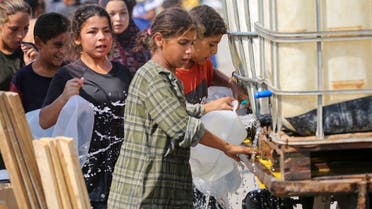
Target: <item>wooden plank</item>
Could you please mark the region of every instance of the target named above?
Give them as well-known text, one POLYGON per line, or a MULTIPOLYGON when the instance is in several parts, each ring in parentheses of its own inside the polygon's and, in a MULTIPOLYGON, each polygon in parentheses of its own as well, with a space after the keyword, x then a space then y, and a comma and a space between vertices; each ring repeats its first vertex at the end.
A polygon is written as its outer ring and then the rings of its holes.
POLYGON ((356 192, 356 188, 366 179, 368 184, 367 190, 372 193, 372 179, 368 179, 369 174, 352 175, 340 176, 330 176, 317 178, 313 178, 308 180, 304 180, 284 181, 279 179, 274 176, 270 170, 257 160, 254 164, 253 168, 252 163, 248 162, 244 162, 248 169, 270 190, 274 195, 279 197, 298 196, 304 196, 317 195, 327 193, 352 193, 356 192))
POLYGON ((35 206, 31 206, 31 203, 28 195, 28 191, 30 191, 31 184, 27 176, 27 172, 25 166, 25 162, 21 154, 22 154, 18 145, 18 141, 15 135, 11 122, 9 118, 7 105, 4 100, 4 92, 0 92, 0 126, 0 133, 1 151, 12 185, 13 189, 16 194, 16 199, 19 207, 27 209, 35 208, 35 206))
POLYGON ((0 209, 8 209, 8 208, 5 202, 0 200, 0 209))
POLYGON ((310 155, 307 151, 303 153, 283 153, 280 157, 280 163, 282 176, 284 181, 291 180, 301 180, 310 179, 311 177, 311 162, 310 155))
POLYGON ((10 183, 0 183, 0 203, 1 201, 0 206, 2 204, 6 206, 6 208, 13 209, 19 209, 19 208, 17 204, 15 196, 12 188, 10 185, 10 183))
POLYGON ((328 135, 321 139, 316 137, 317 136, 290 136, 288 135, 284 132, 281 132, 272 134, 271 133, 272 139, 275 143, 281 144, 285 144, 294 146, 309 145, 326 144, 345 143, 343 144, 351 143, 355 143, 359 142, 370 143, 372 142, 372 132, 368 132, 348 133, 340 134, 328 135))
POLYGON ((24 110, 20 99, 18 94, 10 92, 7 92, 4 94, 7 108, 10 116, 12 120, 15 133, 18 140, 19 146, 23 156, 27 161, 26 167, 32 186, 33 190, 32 191, 34 194, 29 197, 39 205, 35 208, 47 208, 44 193, 43 193, 40 175, 35 158, 34 150, 32 143, 33 138, 25 116, 24 110), (36 200, 33 199, 36 198, 36 200))
POLYGON ((74 209, 89 209, 91 208, 88 194, 84 179, 81 170, 76 149, 76 145, 73 139, 64 137, 58 137, 57 140, 59 158, 60 158, 65 177, 66 182, 68 190, 68 194, 70 194, 70 198, 74 209))
POLYGON ((48 208, 58 209, 62 209, 62 202, 58 185, 59 179, 57 179, 54 169, 53 162, 50 151, 49 146, 49 140, 51 139, 45 138, 41 138, 43 139, 33 141, 33 147, 34 145, 36 159, 39 170, 42 176, 41 177, 42 185, 44 190, 46 201, 48 208))
MULTIPOLYGON (((57 141, 53 138, 52 140, 51 137, 48 141, 49 147, 51 155, 55 173, 56 179, 58 179, 58 186, 59 192, 61 199, 61 205, 63 209, 72 209, 73 207, 71 203, 72 203, 72 201, 68 193, 69 193, 68 189, 67 188, 66 179, 63 171, 62 160, 59 155, 58 152, 57 141)), ((77 171, 72 171, 75 172, 77 171)))

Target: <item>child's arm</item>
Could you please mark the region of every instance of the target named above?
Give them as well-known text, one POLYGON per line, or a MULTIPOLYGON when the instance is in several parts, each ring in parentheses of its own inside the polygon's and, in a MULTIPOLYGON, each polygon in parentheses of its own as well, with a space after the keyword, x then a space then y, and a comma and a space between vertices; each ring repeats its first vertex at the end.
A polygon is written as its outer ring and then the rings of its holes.
POLYGON ((238 99, 239 100, 247 99, 248 98, 247 91, 246 89, 241 86, 240 86, 232 79, 228 77, 223 73, 220 71, 216 69, 214 71, 212 82, 211 84, 214 86, 224 86, 230 88, 232 90, 234 98, 238 99))
POLYGON ((213 78, 211 84, 213 86, 223 86, 231 88, 230 87, 230 78, 220 71, 216 69, 215 69, 213 73, 213 78))
POLYGON ((234 100, 234 98, 228 97, 222 97, 222 98, 209 102, 203 105, 204 107, 204 114, 205 114, 212 111, 219 110, 233 110, 233 106, 232 103, 234 100))
POLYGON ((199 118, 203 116, 205 114, 212 111, 221 110, 233 110, 233 106, 232 103, 234 100, 234 98, 228 97, 224 97, 204 104, 193 104, 187 103, 186 106, 187 113, 191 116, 199 118))
POLYGON ((74 78, 68 81, 67 81, 62 94, 50 104, 44 107, 40 110, 39 116, 39 120, 40 126, 44 129, 50 128, 52 126, 56 123, 60 112, 65 104, 67 103, 68 99, 74 95, 79 95, 79 91, 83 84, 84 80, 83 78, 74 78))
POLYGON ((205 130, 205 132, 201 139, 199 143, 203 144, 203 145, 211 147, 223 151, 226 155, 239 162, 240 158, 236 155, 241 154, 245 154, 249 155, 253 153, 253 151, 251 148, 237 145, 233 144, 231 144, 221 139, 207 130, 205 130))

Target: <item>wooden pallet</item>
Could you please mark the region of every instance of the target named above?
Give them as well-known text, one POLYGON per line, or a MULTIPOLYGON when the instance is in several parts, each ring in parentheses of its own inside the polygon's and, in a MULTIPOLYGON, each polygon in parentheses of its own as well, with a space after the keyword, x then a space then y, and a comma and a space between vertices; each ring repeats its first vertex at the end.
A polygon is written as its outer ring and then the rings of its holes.
POLYGON ((313 137, 291 137, 281 132, 280 137, 286 141, 292 142, 292 145, 279 143, 272 138, 276 135, 271 134, 265 129, 259 138, 259 147, 262 158, 272 161, 271 170, 280 172, 282 180, 306 180, 314 177, 338 175, 349 175, 365 173, 372 173, 372 157, 370 154, 372 151, 372 132, 348 134, 343 134, 328 136, 324 139, 317 139, 313 137), (301 138, 304 140, 301 142, 301 138))

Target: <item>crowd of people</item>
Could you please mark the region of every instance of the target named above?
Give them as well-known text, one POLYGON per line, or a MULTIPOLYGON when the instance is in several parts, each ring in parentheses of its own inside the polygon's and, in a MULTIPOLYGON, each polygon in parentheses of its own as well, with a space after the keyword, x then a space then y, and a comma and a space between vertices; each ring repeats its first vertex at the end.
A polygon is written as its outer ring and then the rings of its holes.
MULTIPOLYGON (((190 147, 200 143, 219 150, 235 160, 239 161, 238 154, 251 154, 252 150, 246 147, 230 144, 216 136, 206 129, 200 119, 202 115, 215 110, 232 110, 233 97, 226 97, 213 101, 205 102, 208 86, 219 85, 230 87, 239 99, 245 94, 244 90, 222 73, 214 68, 210 57, 217 52, 218 43, 226 32, 225 23, 219 14, 211 7, 204 5, 197 6, 188 11, 183 8, 181 0, 160 0, 137 1, 133 0, 65 1, 46 1, 2 0, 0 6, 0 90, 17 92, 20 96, 25 112, 40 109, 39 119, 41 127, 45 129, 54 126, 62 109, 72 96, 78 95, 92 104, 94 112, 94 124, 88 158, 82 166, 82 170, 92 207, 96 209, 111 208, 193 208, 193 192, 192 177, 189 163, 190 147)), ((1 170, 6 167, 1 163, 1 170)))

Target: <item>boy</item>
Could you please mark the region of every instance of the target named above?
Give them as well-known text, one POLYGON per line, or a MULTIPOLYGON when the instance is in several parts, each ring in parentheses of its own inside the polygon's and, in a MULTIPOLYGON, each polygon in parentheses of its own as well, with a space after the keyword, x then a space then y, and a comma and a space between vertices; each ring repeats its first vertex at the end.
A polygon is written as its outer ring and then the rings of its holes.
POLYGON ((187 101, 192 104, 203 103, 207 95, 209 86, 225 86, 232 89, 234 96, 241 94, 245 94, 243 88, 240 87, 220 71, 213 69, 213 65, 210 57, 217 53, 218 45, 223 35, 227 33, 227 28, 221 16, 212 8, 206 5, 201 5, 193 8, 190 12, 197 26, 197 37, 191 51, 191 60, 185 67, 176 69, 176 75, 182 82, 184 86, 184 91, 187 101))
POLYGON ((49 86, 50 81, 55 74, 57 70, 63 63, 65 55, 65 46, 69 39, 69 35, 70 21, 63 15, 56 13, 47 13, 40 16, 35 23, 34 32, 33 31, 35 44, 39 51, 39 55, 34 62, 21 68, 13 77, 10 86, 10 91, 17 92, 20 96, 25 112, 27 112, 41 108, 49 86))

